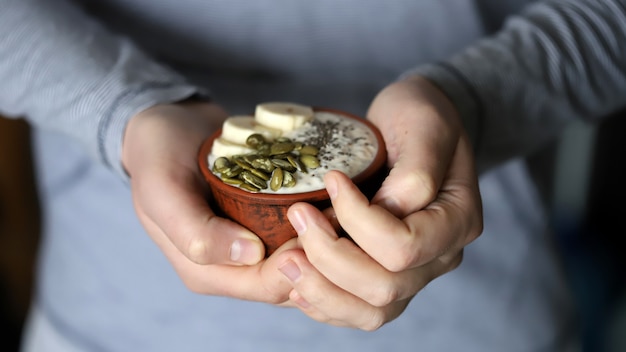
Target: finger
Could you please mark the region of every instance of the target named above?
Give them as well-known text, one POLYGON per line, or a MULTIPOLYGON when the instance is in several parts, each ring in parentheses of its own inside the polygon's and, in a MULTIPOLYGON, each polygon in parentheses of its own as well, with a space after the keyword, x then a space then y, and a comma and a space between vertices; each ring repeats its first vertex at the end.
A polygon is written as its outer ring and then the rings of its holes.
MULTIPOLYGON (((247 300, 276 304, 287 304, 289 293, 292 289, 290 282, 279 272, 277 263, 285 260, 279 255, 295 247, 295 241, 291 241, 275 251, 273 255, 260 263, 249 266, 215 265, 200 265, 191 261, 178 250, 160 228, 147 218, 144 226, 151 232, 154 241, 167 258, 187 288, 193 292, 206 295, 232 297, 247 300)), ((140 218, 146 214, 139 214, 140 218)))
POLYGON ((436 198, 439 189, 443 181, 452 157, 454 142, 450 142, 447 138, 441 138, 434 140, 430 137, 425 137, 416 131, 402 140, 397 159, 391 166, 391 170, 371 201, 382 206, 397 217, 401 218, 411 213, 422 209, 436 198))
POLYGON ((375 307, 335 285, 317 271, 308 261, 303 251, 299 255, 293 255, 280 266, 281 272, 292 282, 294 289, 289 296, 290 300, 302 311, 308 316, 317 321, 336 326, 341 326, 357 328, 367 331, 373 331, 396 318, 403 312, 411 298, 396 301, 386 307, 375 307))
POLYGON ((341 231, 341 227, 339 223, 335 212, 333 208, 331 207, 324 209, 323 212, 324 216, 327 218, 335 232, 337 232, 341 231))
POLYGON ((464 136, 459 142, 457 150, 451 164, 448 175, 439 192, 438 198, 424 209, 413 213, 401 220, 377 204, 370 204, 349 179, 340 173, 334 172, 328 173, 325 180, 337 218, 342 226, 362 249, 389 270, 398 271, 425 264, 449 250, 458 250, 478 236, 482 230, 482 213, 477 183, 474 173, 468 142, 464 136))
POLYGON ((420 234, 410 233, 410 228, 400 219, 383 207, 377 204, 372 204, 344 174, 332 170, 323 178, 339 223, 342 227, 358 245, 362 250, 388 270, 396 272, 406 269, 410 264, 418 265, 427 261, 421 258, 410 258, 413 263, 398 260, 409 257, 408 250, 413 250, 413 244, 410 249, 405 246, 410 242, 418 241, 420 234))
POLYGON ((306 231, 299 233, 299 240, 306 253, 309 262, 325 277, 335 285, 365 301, 372 306, 383 307, 399 300, 403 300, 413 296, 434 278, 439 276, 455 267, 457 259, 452 257, 432 261, 426 265, 396 273, 387 270, 360 249, 351 241, 337 236, 327 222, 322 218, 315 208, 307 204, 296 204, 290 209, 288 215, 305 223, 306 231))
POLYGON ((456 113, 442 93, 423 79, 402 81, 387 88, 376 97, 367 115, 380 129, 386 144, 391 172, 373 199, 374 203, 380 204, 400 218, 420 209, 435 199, 438 190, 443 181, 460 133, 460 123, 456 113), (409 189, 413 191, 409 193, 404 191, 409 189))
POLYGON ((303 252, 300 256, 293 255, 279 267, 280 271, 292 282, 294 289, 290 295, 290 299, 306 314, 313 319, 325 323, 338 326, 349 326, 367 330, 374 330, 383 325, 388 320, 385 311, 372 306, 360 299, 339 288, 326 279, 306 261, 306 257, 303 252))
POLYGON ((169 239, 177 249, 193 262, 200 264, 256 264, 264 257, 264 248, 260 239, 248 230, 233 222, 216 216, 211 210, 203 196, 205 192, 202 185, 192 172, 183 171, 174 173, 155 173, 138 178, 131 179, 132 187, 136 195, 134 199, 137 208, 141 210, 169 239))

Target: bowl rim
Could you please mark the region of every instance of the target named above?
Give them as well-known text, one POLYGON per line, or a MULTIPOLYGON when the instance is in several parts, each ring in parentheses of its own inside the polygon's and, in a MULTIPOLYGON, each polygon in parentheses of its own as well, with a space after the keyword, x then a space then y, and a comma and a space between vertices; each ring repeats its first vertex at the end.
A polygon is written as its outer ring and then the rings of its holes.
MULTIPOLYGON (((221 135, 222 129, 220 128, 203 141, 198 152, 198 165, 206 181, 213 192, 213 187, 218 187, 224 192, 240 198, 253 198, 259 201, 272 202, 318 201, 330 198, 325 188, 312 191, 296 193, 266 193, 262 192, 254 193, 226 184, 213 173, 208 162, 208 156, 212 147, 213 140, 221 135)), ((363 171, 351 178, 353 182, 357 185, 372 175, 384 165, 386 161, 386 148, 384 140, 381 133, 377 127, 370 121, 357 115, 338 109, 322 107, 312 107, 315 112, 327 112, 340 115, 357 120, 367 126, 373 133, 378 143, 377 151, 372 161, 363 171)))

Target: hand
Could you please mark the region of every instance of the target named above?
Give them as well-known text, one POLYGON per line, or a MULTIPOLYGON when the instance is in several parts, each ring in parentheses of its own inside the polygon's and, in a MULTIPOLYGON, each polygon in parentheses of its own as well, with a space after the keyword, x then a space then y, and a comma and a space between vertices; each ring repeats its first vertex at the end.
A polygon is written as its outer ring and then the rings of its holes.
POLYGON ((335 325, 355 327, 373 331, 402 313, 414 295, 433 279, 455 268, 461 263, 463 248, 482 233, 482 213, 481 202, 470 144, 453 106, 443 94, 424 79, 416 77, 389 85, 374 99, 367 117, 380 128, 387 146, 390 173, 371 202, 340 172, 331 172, 325 178, 326 187, 330 195, 337 222, 355 242, 338 236, 333 222, 310 205, 300 203, 290 207, 289 219, 297 230, 303 250, 291 249, 280 264, 280 269, 294 284, 289 299, 311 318, 335 325))
POLYGON ((276 303, 285 301, 291 287, 278 270, 276 262, 281 252, 264 261, 264 245, 255 235, 236 223, 216 216, 206 202, 208 188, 198 169, 197 156, 200 145, 209 135, 220 127, 227 115, 218 105, 205 103, 182 103, 171 105, 161 105, 150 108, 133 117, 127 127, 124 139, 122 161, 129 175, 135 209, 140 220, 147 232, 164 253, 188 288, 197 293, 228 296, 242 299, 276 303))

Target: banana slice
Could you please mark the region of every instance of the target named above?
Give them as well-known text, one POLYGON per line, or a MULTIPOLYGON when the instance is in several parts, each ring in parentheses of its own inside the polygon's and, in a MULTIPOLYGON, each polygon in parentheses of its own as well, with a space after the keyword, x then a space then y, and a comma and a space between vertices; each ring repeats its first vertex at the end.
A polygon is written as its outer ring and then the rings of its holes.
POLYGON ((245 145, 234 143, 226 139, 219 137, 214 140, 212 147, 211 152, 214 156, 218 157, 222 156, 229 157, 234 155, 251 153, 255 151, 253 148, 250 148, 245 145))
POLYGON ((257 122, 253 116, 243 115, 239 115, 237 116, 232 116, 225 120, 223 124, 221 138, 233 143, 244 145, 246 145, 246 140, 251 134, 258 133, 262 134, 267 140, 273 140, 281 135, 281 131, 279 130, 261 125, 257 122))
POLYGON ((294 103, 278 102, 268 102, 256 105, 255 118, 259 124, 284 131, 290 131, 300 127, 313 118, 313 109, 309 106, 294 103))

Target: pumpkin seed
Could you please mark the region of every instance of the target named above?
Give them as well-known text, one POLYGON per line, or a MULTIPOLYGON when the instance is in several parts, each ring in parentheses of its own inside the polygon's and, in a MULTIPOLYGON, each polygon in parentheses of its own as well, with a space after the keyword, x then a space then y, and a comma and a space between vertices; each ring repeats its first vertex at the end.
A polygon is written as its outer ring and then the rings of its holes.
POLYGON ((247 155, 242 155, 241 158, 242 158, 247 162, 250 164, 252 164, 252 162, 258 158, 263 157, 257 154, 245 154, 247 155))
POLYGON ((294 150, 294 144, 291 142, 279 142, 272 144, 270 147, 270 153, 271 155, 275 155, 289 153, 294 150))
POLYGON ((276 159, 288 160, 287 159, 287 157, 294 154, 290 153, 283 153, 281 154, 271 155, 271 158, 276 159))
POLYGON ((266 181, 268 181, 270 180, 270 176, 264 172, 260 170, 256 169, 253 169, 249 171, 256 176, 266 181))
POLYGON ((221 174, 222 177, 233 178, 238 176, 243 170, 243 169, 241 166, 237 165, 233 165, 233 166, 223 171, 221 174))
POLYGON ((292 173, 288 172, 289 171, 284 171, 283 174, 283 179, 282 186, 285 187, 292 187, 296 185, 296 180, 292 173))
POLYGON ((240 176, 245 182, 254 186, 259 189, 266 189, 267 187, 267 181, 255 175, 252 172, 245 170, 240 174, 240 176))
POLYGON ((281 159, 271 159, 271 163, 277 167, 279 167, 287 171, 291 172, 295 172, 297 170, 296 169, 289 161, 281 159))
POLYGON ((270 173, 274 170, 275 166, 271 161, 269 158, 260 156, 259 157, 253 160, 252 159, 251 165, 256 169, 261 170, 265 172, 270 173))
POLYGON ((232 158, 233 162, 242 168, 246 170, 250 170, 253 169, 252 165, 245 160, 242 156, 237 156, 232 158))
POLYGON ((319 153, 319 149, 317 147, 310 145, 304 145, 299 151, 299 152, 302 156, 304 154, 308 155, 312 155, 314 156, 318 154, 319 153))
POLYGON ((309 169, 314 169, 320 166, 320 163, 318 159, 313 155, 305 154, 300 156, 300 161, 309 169))
POLYGON ((307 173, 306 167, 305 166, 296 156, 290 155, 287 158, 287 159, 291 165, 296 168, 299 172, 306 173, 307 173))
POLYGON ((266 156, 272 155, 271 154, 271 145, 266 143, 261 145, 256 148, 259 155, 266 156))
POLYGON ((276 167, 272 173, 270 181, 270 187, 273 191, 277 191, 278 190, 282 187, 283 183, 283 171, 280 167, 276 167))
POLYGON ((260 190, 260 189, 254 186, 247 183, 243 183, 239 185, 240 188, 254 193, 258 193, 260 190))
POLYGON ((214 162, 214 170, 220 173, 232 166, 232 165, 229 159, 225 157, 218 157, 214 162))
POLYGON ((232 185, 240 185, 244 183, 244 181, 240 179, 236 178, 234 178, 222 177, 221 179, 224 183, 232 185))
POLYGON ((256 148, 261 145, 266 143, 265 137, 262 134, 256 133, 247 137, 246 142, 247 145, 253 148, 256 148))

